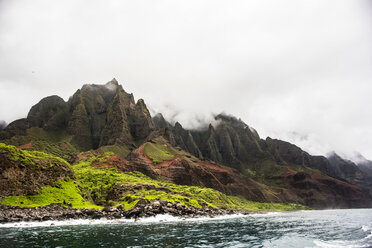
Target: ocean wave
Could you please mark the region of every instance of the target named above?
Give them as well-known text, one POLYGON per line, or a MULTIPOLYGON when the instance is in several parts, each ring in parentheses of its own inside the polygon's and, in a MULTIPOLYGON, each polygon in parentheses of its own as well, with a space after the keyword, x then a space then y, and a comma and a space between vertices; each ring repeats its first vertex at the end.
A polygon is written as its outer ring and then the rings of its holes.
POLYGON ((372 246, 372 232, 370 232, 367 236, 361 239, 357 240, 341 240, 327 241, 315 240, 314 242, 317 246, 313 248, 371 248, 372 246))
POLYGON ((360 228, 365 232, 367 232, 372 230, 372 227, 364 225, 360 228))
POLYGON ((136 219, 77 219, 73 219, 58 221, 59 220, 53 221, 51 220, 45 221, 21 222, 0 224, 0 228, 21 228, 38 227, 61 226, 86 225, 94 225, 111 224, 134 223, 160 223, 169 222, 192 221, 202 221, 221 220, 239 218, 246 217, 246 215, 238 214, 228 215, 224 215, 212 217, 203 217, 187 218, 174 216, 167 214, 163 214, 161 215, 157 215, 153 217, 148 217, 136 219))

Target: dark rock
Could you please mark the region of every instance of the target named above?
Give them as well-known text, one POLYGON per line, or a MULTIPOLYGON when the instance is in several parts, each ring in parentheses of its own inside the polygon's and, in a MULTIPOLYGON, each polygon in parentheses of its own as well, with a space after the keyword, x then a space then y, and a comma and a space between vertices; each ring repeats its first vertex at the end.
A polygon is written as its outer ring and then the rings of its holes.
POLYGON ((154 201, 152 204, 153 207, 156 208, 160 208, 162 204, 158 201, 154 201))

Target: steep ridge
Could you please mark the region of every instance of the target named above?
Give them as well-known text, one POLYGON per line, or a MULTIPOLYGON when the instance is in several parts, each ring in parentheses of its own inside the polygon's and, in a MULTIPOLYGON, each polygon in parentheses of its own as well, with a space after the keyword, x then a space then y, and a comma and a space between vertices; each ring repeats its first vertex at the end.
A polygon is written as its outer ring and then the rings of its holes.
POLYGON ((368 174, 368 169, 364 170, 363 164, 366 160, 362 161, 362 165, 361 167, 349 160, 344 159, 334 152, 329 155, 328 159, 330 163, 334 168, 336 170, 336 174, 338 178, 356 185, 359 185, 366 188, 370 190, 371 194, 372 192, 372 174, 368 174))
POLYGON ((104 85, 86 84, 66 102, 58 96, 51 96, 43 99, 31 109, 27 117, 13 122, 0 132, 0 141, 27 150, 44 151, 63 158, 74 164, 79 162, 79 156, 85 156, 80 152, 91 151, 95 153, 114 152, 116 157, 110 157, 110 163, 101 165, 127 172, 139 171, 153 179, 159 178, 175 184, 212 188, 228 195, 242 196, 249 200, 271 202, 295 202, 317 208, 348 207, 369 207, 372 199, 368 191, 363 188, 370 186, 365 183, 366 177, 342 169, 346 166, 342 165, 339 160, 330 160, 321 156, 312 156, 293 144, 269 138, 262 140, 256 131, 237 118, 223 114, 217 115, 214 123, 202 130, 185 130, 180 123, 169 124, 160 113, 152 118, 143 100, 135 102, 133 94, 128 94, 114 78, 113 80, 104 85))
POLYGON ((73 173, 67 162, 57 157, 51 156, 51 155, 39 152, 29 152, 17 149, 13 146, 10 146, 0 143, 0 198, 3 197, 15 195, 30 195, 35 194, 44 187, 53 185, 56 181, 68 178, 74 178, 73 173))
MULTIPOLYGON (((176 144, 185 150, 190 151, 183 139, 190 133, 193 142, 201 152, 202 156, 197 153, 192 154, 201 159, 215 161, 226 166, 235 168, 239 173, 271 187, 276 196, 283 201, 300 202, 307 205, 320 208, 337 206, 348 207, 358 205, 358 201, 363 201, 362 205, 368 205, 371 197, 367 189, 371 189, 368 177, 359 171, 349 176, 344 176, 356 166, 338 168, 341 166, 333 163, 323 156, 313 156, 294 145, 284 141, 268 138, 262 141, 256 131, 237 118, 220 114, 215 117, 217 123, 214 127, 210 124, 207 129, 190 131, 184 129, 178 122, 171 128, 176 144), (181 138, 175 138, 181 134, 184 134, 181 138)), ((164 127, 168 130, 170 126, 160 114, 153 118, 157 128, 164 127)))
POLYGON ((359 162, 357 165, 360 169, 362 171, 366 174, 371 178, 372 178, 372 161, 368 160, 364 160, 366 161, 359 162))
MULTIPOLYGON (((52 96, 44 98, 37 104, 31 108, 27 118, 14 121, 8 125, 6 129, 0 131, 0 140, 7 140, 7 142, 18 146, 27 141, 23 139, 19 140, 19 136, 30 137, 30 128, 41 128, 40 132, 44 131, 65 132, 62 138, 79 151, 85 151, 105 146, 118 146, 125 150, 134 149, 137 142, 141 142, 155 129, 149 112, 143 100, 139 99, 136 104, 133 95, 125 92, 121 85, 114 79, 104 85, 87 84, 80 89, 66 102, 61 98, 57 96, 52 96)), ((33 140, 29 138, 28 143, 33 140)))
POLYGON ((202 161, 191 155, 173 147, 162 138, 158 138, 142 145, 131 153, 127 158, 134 167, 134 170, 139 171, 153 178, 159 177, 176 184, 205 187, 215 189, 223 193, 231 195, 239 195, 251 200, 263 202, 264 201, 280 201, 271 193, 270 189, 251 180, 244 180, 240 178, 238 173, 234 170, 229 168, 225 168, 208 162, 202 161), (172 155, 172 159, 155 162, 147 156, 144 148, 153 144, 163 147, 172 155))

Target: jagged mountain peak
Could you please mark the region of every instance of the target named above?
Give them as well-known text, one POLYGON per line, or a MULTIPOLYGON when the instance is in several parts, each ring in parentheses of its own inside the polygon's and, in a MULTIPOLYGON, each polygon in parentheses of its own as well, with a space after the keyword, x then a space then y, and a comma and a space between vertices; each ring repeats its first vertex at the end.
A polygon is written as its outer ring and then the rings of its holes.
POLYGON ((121 85, 114 79, 105 84, 85 84, 66 102, 61 98, 57 96, 50 96, 42 99, 39 103, 32 107, 26 119, 22 121, 15 122, 8 133, 6 128, 0 137, 9 138, 20 133, 18 130, 22 131, 22 136, 29 127, 38 127, 47 130, 64 130, 73 137, 71 141, 83 150, 95 149, 101 146, 108 145, 116 145, 135 146, 134 143, 147 137, 155 128, 150 114, 143 99, 139 99, 135 105, 133 94, 126 93, 121 85))
POLYGON ((178 121, 174 124, 174 128, 177 129, 183 129, 183 127, 178 121))
POLYGON ((153 122, 156 128, 159 129, 165 128, 169 128, 171 127, 170 123, 166 121, 164 117, 161 113, 157 113, 153 118, 153 122))
POLYGON ((115 95, 118 89, 122 89, 122 88, 121 84, 120 86, 116 79, 114 79, 104 84, 84 84, 81 89, 76 92, 82 92, 87 94, 91 94, 92 93, 101 95, 106 96, 104 95, 109 95, 112 97, 115 95))
MULTIPOLYGON (((68 102, 57 96, 46 97, 32 107, 27 118, 15 121, 4 130, 0 131, 0 140, 10 139, 16 135, 21 142, 26 141, 29 130, 39 132, 47 135, 50 130, 62 134, 62 143, 56 144, 51 141, 45 141, 49 148, 49 142, 64 149, 72 148, 79 152, 98 149, 102 152, 106 149, 117 152, 126 150, 129 158, 138 147, 143 147, 148 142, 153 144, 158 137, 166 139, 173 148, 183 154, 193 163, 199 163, 198 167, 202 168, 207 162, 227 166, 244 179, 257 180, 262 183, 268 180, 272 183, 284 184, 288 187, 276 192, 280 199, 286 199, 287 194, 282 192, 289 190, 297 195, 292 200, 296 201, 302 197, 311 204, 322 201, 322 195, 317 193, 319 187, 325 190, 330 186, 333 191, 337 185, 341 192, 353 188, 329 177, 338 178, 355 184, 364 186, 365 178, 356 167, 347 165, 348 171, 342 174, 337 168, 343 168, 344 163, 331 164, 327 158, 319 156, 312 156, 293 144, 268 137, 266 140, 261 140, 256 131, 251 128, 240 119, 223 113, 215 116, 215 120, 203 129, 195 130, 186 130, 178 121, 173 125, 169 124, 162 115, 158 114, 152 118, 144 100, 140 99, 135 103, 133 95, 126 92, 116 79, 102 85, 92 84, 86 84, 73 95, 68 102), (316 192, 315 199, 309 192, 316 192), (303 170, 302 174, 297 175, 299 170, 303 170), (205 161, 200 163, 197 158, 205 161)), ((16 146, 23 145, 33 146, 32 142, 28 143, 21 143, 16 146)), ((184 164, 172 164, 178 168, 183 168, 184 164)), ((365 196, 361 190, 356 197, 365 196)), ((218 174, 222 172, 217 169, 218 174)))
POLYGON ((232 115, 229 115, 225 113, 221 113, 215 116, 215 120, 219 120, 230 123, 240 125, 247 126, 241 119, 236 117, 232 115))

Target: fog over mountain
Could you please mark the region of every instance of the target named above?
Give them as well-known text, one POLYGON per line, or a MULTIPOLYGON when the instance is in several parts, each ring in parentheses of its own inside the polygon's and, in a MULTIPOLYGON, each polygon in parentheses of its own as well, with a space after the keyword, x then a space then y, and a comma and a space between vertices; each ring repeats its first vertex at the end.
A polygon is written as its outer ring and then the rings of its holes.
POLYGON ((258 131, 262 138, 268 136, 290 141, 313 154, 326 154, 333 151, 351 156, 357 151, 367 158, 372 159, 372 116, 370 112, 372 87, 372 5, 370 1, 323 0, 311 1, 211 1, 71 1, 21 1, 1 0, 0 6, 0 119, 9 123, 14 120, 26 116, 28 110, 42 98, 49 95, 60 95, 66 100, 84 83, 106 83, 114 77, 122 84, 126 91, 135 93, 135 97, 144 98, 153 115, 161 111, 167 120, 178 121, 186 128, 199 128, 212 120, 214 115, 223 112, 236 116, 258 131))

